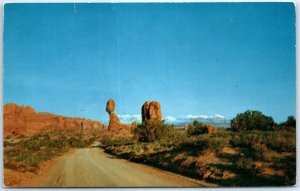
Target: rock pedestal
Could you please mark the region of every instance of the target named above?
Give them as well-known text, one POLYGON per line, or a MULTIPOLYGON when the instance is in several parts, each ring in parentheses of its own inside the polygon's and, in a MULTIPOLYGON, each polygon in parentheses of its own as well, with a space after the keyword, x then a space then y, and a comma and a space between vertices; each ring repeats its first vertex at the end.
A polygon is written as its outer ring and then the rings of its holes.
POLYGON ((121 128, 122 124, 121 124, 119 119, 118 116, 114 113, 115 107, 115 103, 113 99, 109 99, 106 105, 106 110, 109 114, 109 123, 108 130, 111 131, 117 130, 121 128))
POLYGON ((115 113, 110 113, 109 118, 109 123, 108 130, 116 130, 120 128, 121 126, 120 120, 119 119, 115 113))

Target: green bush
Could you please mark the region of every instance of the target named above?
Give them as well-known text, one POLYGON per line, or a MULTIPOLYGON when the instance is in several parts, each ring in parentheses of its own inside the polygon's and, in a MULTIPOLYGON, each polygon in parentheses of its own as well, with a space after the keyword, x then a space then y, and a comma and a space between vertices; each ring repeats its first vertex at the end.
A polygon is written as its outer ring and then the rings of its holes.
POLYGON ((275 126, 276 125, 272 117, 265 116, 265 115, 258 111, 254 111, 248 110, 247 111, 243 113, 237 114, 237 116, 231 120, 231 128, 235 131, 240 131, 259 130, 264 130, 264 131, 273 129, 275 126))
POLYGON ((296 120, 294 116, 289 116, 285 122, 280 124, 279 127, 284 128, 296 128, 296 120))
POLYGON ((141 124, 137 125, 137 127, 134 132, 135 136, 139 141, 146 142, 153 142, 156 140, 164 139, 173 138, 175 134, 175 129, 174 125, 164 124, 166 123, 146 121, 141 124))

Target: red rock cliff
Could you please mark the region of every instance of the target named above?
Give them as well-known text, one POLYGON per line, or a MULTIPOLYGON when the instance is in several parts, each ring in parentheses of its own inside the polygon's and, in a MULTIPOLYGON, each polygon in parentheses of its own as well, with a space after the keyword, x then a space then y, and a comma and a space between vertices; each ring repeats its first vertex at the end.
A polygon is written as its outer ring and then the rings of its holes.
POLYGON ((13 134, 16 135, 30 135, 38 132, 42 130, 58 130, 56 129, 65 130, 107 130, 107 126, 104 125, 97 121, 93 121, 88 119, 80 118, 66 117, 53 114, 49 113, 40 112, 36 112, 33 108, 26 106, 19 106, 13 103, 9 103, 4 106, 3 114, 4 130, 4 136, 13 134))

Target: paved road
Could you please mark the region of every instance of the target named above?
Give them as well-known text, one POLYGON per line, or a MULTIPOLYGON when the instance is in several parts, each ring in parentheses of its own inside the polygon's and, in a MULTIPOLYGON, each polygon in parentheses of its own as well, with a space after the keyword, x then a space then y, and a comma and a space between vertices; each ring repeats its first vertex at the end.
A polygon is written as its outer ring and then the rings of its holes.
POLYGON ((133 163, 122 159, 118 159, 105 153, 100 148, 85 148, 76 150, 75 152, 60 159, 48 174, 47 180, 42 182, 39 186, 46 187, 137 187, 174 187, 191 186, 195 187, 202 186, 211 186, 203 182, 194 180, 175 174, 156 169, 145 165, 133 163))

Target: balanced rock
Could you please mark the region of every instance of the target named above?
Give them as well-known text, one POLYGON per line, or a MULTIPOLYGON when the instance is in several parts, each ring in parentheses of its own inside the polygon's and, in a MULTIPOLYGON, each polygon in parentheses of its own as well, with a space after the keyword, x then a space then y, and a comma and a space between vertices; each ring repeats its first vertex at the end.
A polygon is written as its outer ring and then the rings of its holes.
POLYGON ((119 118, 118 117, 114 112, 115 108, 115 103, 113 99, 109 99, 106 105, 106 110, 109 114, 109 123, 108 130, 113 131, 120 129, 122 125, 120 122, 119 118))
POLYGON ((136 125, 126 124, 122 124, 119 119, 117 115, 115 113, 115 107, 116 105, 113 99, 109 99, 106 105, 106 111, 108 112, 109 116, 109 122, 108 129, 112 134, 115 137, 132 137, 133 135, 133 130, 137 127, 136 125))
POLYGON ((106 110, 109 114, 113 112, 114 112, 115 108, 115 103, 113 99, 109 99, 106 105, 106 110))
POLYGON ((162 118, 160 103, 156 101, 146 101, 143 105, 141 109, 142 115, 142 120, 143 122, 148 121, 152 121, 150 122, 156 121, 161 122, 162 118))

